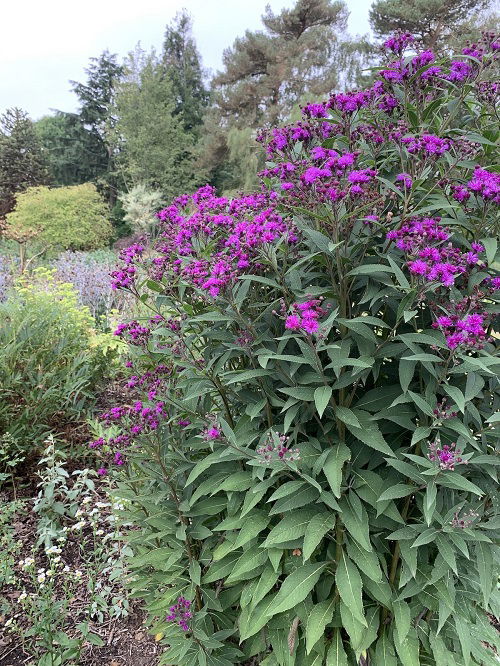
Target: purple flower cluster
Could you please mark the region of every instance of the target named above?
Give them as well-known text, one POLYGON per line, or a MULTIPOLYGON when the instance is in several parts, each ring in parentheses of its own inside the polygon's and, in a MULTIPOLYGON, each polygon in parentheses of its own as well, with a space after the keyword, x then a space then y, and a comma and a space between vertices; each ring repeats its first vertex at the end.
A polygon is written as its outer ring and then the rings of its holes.
POLYGON ((207 185, 190 197, 179 198, 175 203, 157 214, 162 223, 162 234, 156 249, 159 255, 152 260, 151 276, 158 281, 166 274, 178 277, 205 291, 211 298, 216 298, 221 290, 232 285, 243 272, 259 272, 261 267, 256 257, 262 248, 284 237, 291 245, 298 240, 291 224, 276 212, 277 194, 264 192, 229 200, 224 197, 216 197, 214 188, 207 185))
POLYGON ((479 516, 477 512, 471 509, 465 513, 460 516, 459 512, 456 512, 450 524, 453 527, 461 529, 468 529, 472 524, 479 516))
POLYGON ((151 335, 151 329, 140 325, 136 320, 129 322, 120 323, 114 333, 114 335, 126 339, 130 344, 143 347, 147 346, 148 341, 151 335))
POLYGON ((467 347, 473 349, 482 349, 487 338, 487 333, 485 326, 486 313, 473 313, 461 318, 455 314, 444 315, 437 317, 436 321, 432 324, 433 327, 442 331, 446 338, 448 347, 453 350, 460 346, 467 347))
POLYGON ((277 436, 277 442, 274 441, 272 433, 271 434, 264 445, 257 448, 256 453, 264 464, 269 464, 274 461, 289 462, 294 462, 300 459, 300 452, 298 448, 292 449, 287 446, 289 437, 284 435, 277 436))
POLYGON ((400 54, 409 46, 415 43, 416 39, 411 33, 407 32, 404 33, 400 32, 394 34, 387 40, 382 44, 386 49, 390 50, 395 53, 400 54))
POLYGON ((441 421, 450 419, 451 418, 455 418, 459 413, 455 411, 450 411, 447 405, 447 398, 443 398, 439 403, 438 401, 437 407, 433 411, 435 417, 441 421))
POLYGON ((440 218, 415 218, 400 227, 387 233, 387 239, 396 241, 396 246, 407 254, 409 258, 407 265, 412 274, 426 281, 434 281, 448 287, 452 286, 458 276, 465 273, 478 263, 479 259, 478 253, 485 250, 480 244, 473 244, 473 251, 464 253, 450 243, 443 245, 444 241, 448 240, 449 236, 448 230, 439 224, 440 218))
POLYGON ((407 151, 411 154, 419 152, 429 155, 442 155, 443 153, 451 148, 451 140, 442 138, 429 134, 423 134, 422 137, 408 136, 401 138, 401 143, 405 146, 407 151))
POLYGON ((486 200, 490 200, 496 203, 500 203, 500 174, 490 172, 485 169, 476 167, 473 177, 467 184, 468 189, 470 191, 486 200))
POLYGON ((131 287, 134 283, 137 270, 136 264, 141 258, 145 249, 143 245, 137 244, 133 244, 120 252, 119 258, 122 263, 121 267, 116 270, 111 272, 112 282, 112 289, 126 289, 131 287))
POLYGON ((429 460, 438 464, 441 470, 446 470, 453 471, 458 464, 467 464, 468 461, 463 459, 461 456, 462 451, 456 447, 456 443, 441 446, 439 438, 429 445, 429 451, 428 456, 429 460))
POLYGON ((296 303, 292 305, 292 309, 293 313, 288 315, 285 321, 285 328, 294 331, 302 331, 309 335, 318 332, 319 328, 319 324, 318 319, 326 313, 325 309, 321 307, 321 300, 317 299, 313 299, 302 303, 296 303))
POLYGON ((191 610, 191 602, 180 595, 175 605, 169 608, 169 613, 166 617, 166 622, 175 622, 185 632, 189 631, 189 624, 194 615, 191 610))

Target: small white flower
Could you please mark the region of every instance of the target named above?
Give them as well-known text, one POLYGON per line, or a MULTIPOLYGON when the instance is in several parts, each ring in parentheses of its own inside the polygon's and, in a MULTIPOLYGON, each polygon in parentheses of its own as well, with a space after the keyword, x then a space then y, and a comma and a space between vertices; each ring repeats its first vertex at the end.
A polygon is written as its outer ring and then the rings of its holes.
POLYGON ((54 570, 50 569, 48 571, 47 569, 46 576, 48 577, 52 577, 54 574, 55 573, 54 570))
POLYGON ((77 531, 81 529, 86 525, 86 521, 85 520, 81 520, 72 526, 71 529, 73 531, 77 531))
POLYGON ((45 568, 39 568, 37 571, 38 574, 41 574, 45 572, 45 568))
POLYGON ((86 497, 82 500, 82 504, 87 504, 91 502, 92 500, 92 498, 88 496, 86 497))
POLYGON ((40 583, 44 583, 46 578, 46 577, 45 573, 40 573, 37 577, 37 581, 40 583))
POLYGON ((100 529, 96 530, 96 535, 101 536, 105 534, 103 533, 105 533, 103 529, 100 529))
POLYGON ((53 563, 57 564, 61 562, 61 557, 62 556, 58 555, 54 557, 52 561, 53 561, 53 563))
POLYGON ((78 579, 82 578, 83 574, 80 570, 75 570, 74 575, 74 576, 78 579))
POLYGON ((13 619, 11 618, 9 619, 5 622, 5 626, 7 627, 10 627, 13 623, 13 619))
POLYGON ((75 514, 75 517, 80 517, 84 515, 84 512, 82 510, 78 509, 75 514))
POLYGON ((63 569, 63 572, 66 573, 70 572, 70 567, 67 565, 65 565, 63 569))
POLYGON ((89 512, 89 516, 93 516, 100 513, 99 510, 100 509, 94 508, 89 512))
POLYGON ((108 503, 100 502, 96 502, 95 506, 99 508, 105 508, 109 506, 109 504, 108 503))
POLYGON ((17 600, 18 603, 22 602, 23 600, 27 598, 28 595, 27 594, 24 590, 20 595, 17 600))
POLYGON ((24 560, 22 560, 19 562, 20 566, 21 566, 26 569, 34 565, 35 561, 33 558, 29 557, 28 557, 24 560))
POLYGON ((60 547, 54 545, 46 549, 45 551, 47 555, 54 554, 60 554, 62 551, 60 547))

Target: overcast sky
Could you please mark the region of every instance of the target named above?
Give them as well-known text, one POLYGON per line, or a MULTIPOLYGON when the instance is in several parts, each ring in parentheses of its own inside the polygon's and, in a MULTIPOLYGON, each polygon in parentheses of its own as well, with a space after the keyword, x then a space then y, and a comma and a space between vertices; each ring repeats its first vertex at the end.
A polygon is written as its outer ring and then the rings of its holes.
MULTIPOLYGON (((205 67, 213 71, 221 67, 222 51, 247 29, 255 30, 261 27, 260 17, 268 3, 276 14, 281 8, 294 6, 295 0, 84 0, 78 3, 67 0, 19 0, 12 2, 1 2, 2 35, 0 41, 0 112, 13 105, 26 109, 34 120, 56 109, 71 111, 76 109, 76 97, 70 90, 69 80, 85 81, 84 69, 90 57, 99 55, 105 49, 123 56, 140 41, 144 48, 161 47, 165 27, 179 10, 185 7, 193 17, 194 33, 205 67)), ((369 31, 368 12, 372 0, 346 0, 350 11, 349 31, 353 34, 363 34, 369 31)))

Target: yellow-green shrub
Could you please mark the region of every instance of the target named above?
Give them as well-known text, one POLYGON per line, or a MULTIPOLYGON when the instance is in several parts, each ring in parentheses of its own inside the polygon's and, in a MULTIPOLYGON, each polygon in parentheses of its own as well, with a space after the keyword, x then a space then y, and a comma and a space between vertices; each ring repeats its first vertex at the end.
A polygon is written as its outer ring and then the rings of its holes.
POLYGON ((101 248, 107 245, 112 235, 112 226, 107 217, 107 206, 93 184, 87 183, 80 185, 57 188, 33 187, 18 195, 15 210, 7 216, 7 235, 16 238, 32 238, 50 247, 78 250, 101 248))

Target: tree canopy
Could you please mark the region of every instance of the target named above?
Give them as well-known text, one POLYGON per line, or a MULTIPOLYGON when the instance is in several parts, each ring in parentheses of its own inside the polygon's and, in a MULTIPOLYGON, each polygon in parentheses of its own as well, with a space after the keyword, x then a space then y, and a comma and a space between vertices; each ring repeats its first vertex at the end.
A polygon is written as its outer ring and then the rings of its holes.
POLYGON ((16 194, 25 190, 29 187, 49 183, 49 177, 46 161, 43 154, 41 145, 33 125, 26 112, 19 108, 15 107, 7 110, 0 118, 0 218, 4 216, 14 207, 16 194))

